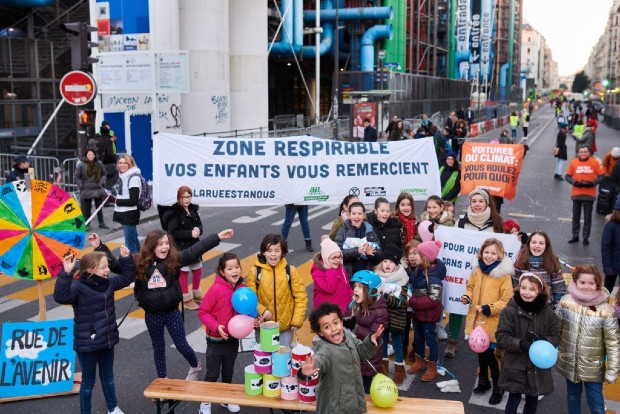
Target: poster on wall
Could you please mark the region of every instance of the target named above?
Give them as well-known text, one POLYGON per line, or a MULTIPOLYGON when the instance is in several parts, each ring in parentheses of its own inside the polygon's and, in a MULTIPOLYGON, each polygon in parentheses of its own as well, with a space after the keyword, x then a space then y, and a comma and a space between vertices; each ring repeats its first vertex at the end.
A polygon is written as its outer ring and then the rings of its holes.
POLYGON ((155 55, 155 73, 158 91, 163 92, 168 92, 189 93, 189 55, 187 51, 178 51, 176 52, 160 52, 155 55))
POLYGON ((493 46, 493 39, 496 34, 496 14, 497 0, 456 0, 457 4, 455 20, 456 24, 455 35, 455 75, 457 79, 469 80, 478 76, 481 82, 491 82, 493 74, 493 65, 495 54, 493 46))
POLYGON ((354 121, 353 126, 353 138, 363 139, 364 135, 364 127, 363 123, 365 119, 369 119, 370 124, 373 128, 377 128, 377 102, 364 102, 362 103, 357 103, 353 105, 353 117, 354 121))
POLYGON ((6 322, 2 324, 2 342, 0 346, 0 398, 16 397, 56 393, 70 391, 73 387, 73 378, 75 370, 75 352, 73 348, 73 319, 38 322, 20 322, 16 323, 6 322))
POLYGON ((151 92, 153 85, 153 75, 152 54, 149 52, 138 52, 129 54, 125 53, 112 54, 108 53, 99 55, 98 69, 97 73, 97 84, 99 93, 109 93, 124 92, 128 93, 141 91, 142 92, 151 92))
POLYGON ((150 31, 149 24, 149 17, 148 0, 105 0, 107 1, 96 1, 96 24, 98 31, 99 52, 115 52, 149 50, 150 31))

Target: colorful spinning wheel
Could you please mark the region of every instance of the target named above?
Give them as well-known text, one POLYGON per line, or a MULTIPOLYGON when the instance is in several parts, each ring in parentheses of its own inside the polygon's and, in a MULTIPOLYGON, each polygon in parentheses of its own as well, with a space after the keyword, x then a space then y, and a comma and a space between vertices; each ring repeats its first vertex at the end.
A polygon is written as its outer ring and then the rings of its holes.
POLYGON ((38 180, 31 180, 29 189, 24 180, 8 183, 0 187, 0 271, 15 277, 32 280, 41 280, 56 276, 61 269, 63 257, 70 253, 78 256, 85 243, 85 232, 84 219, 78 202, 67 193, 54 184, 38 180))

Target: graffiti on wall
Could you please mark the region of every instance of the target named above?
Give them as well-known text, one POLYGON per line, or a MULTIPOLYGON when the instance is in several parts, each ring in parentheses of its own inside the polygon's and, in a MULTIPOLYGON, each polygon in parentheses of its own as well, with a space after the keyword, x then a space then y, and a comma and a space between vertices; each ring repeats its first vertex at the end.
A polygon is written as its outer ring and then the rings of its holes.
MULTIPOLYGON (((102 109, 107 112, 117 112, 134 111, 153 112, 153 96, 149 94, 103 94, 102 109)), ((157 109, 159 126, 160 130, 174 130, 178 133, 181 129, 181 101, 180 94, 157 94, 157 109)))
POLYGON ((212 103, 216 105, 216 112, 215 116, 216 124, 220 124, 224 123, 228 120, 229 114, 229 105, 227 96, 212 96, 211 99, 212 103))

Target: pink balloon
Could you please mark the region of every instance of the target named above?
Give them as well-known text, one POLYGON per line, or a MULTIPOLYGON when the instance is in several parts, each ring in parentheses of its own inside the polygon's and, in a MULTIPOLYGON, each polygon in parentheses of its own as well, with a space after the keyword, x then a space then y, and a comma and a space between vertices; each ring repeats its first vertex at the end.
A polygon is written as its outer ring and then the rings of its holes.
POLYGON ((254 318, 247 315, 240 314, 235 316, 229 321, 228 326, 228 330, 229 334, 235 338, 241 339, 246 337, 253 331, 254 327, 254 318))
POLYGON ((489 336, 486 332, 482 327, 483 326, 478 325, 471 333, 468 340, 470 348, 477 353, 481 353, 487 350, 490 344, 490 340, 489 336))
POLYGON ((432 233, 428 230, 430 225, 433 224, 431 221, 426 220, 421 222, 418 226, 418 231, 422 242, 432 241, 434 236, 433 233, 432 233))

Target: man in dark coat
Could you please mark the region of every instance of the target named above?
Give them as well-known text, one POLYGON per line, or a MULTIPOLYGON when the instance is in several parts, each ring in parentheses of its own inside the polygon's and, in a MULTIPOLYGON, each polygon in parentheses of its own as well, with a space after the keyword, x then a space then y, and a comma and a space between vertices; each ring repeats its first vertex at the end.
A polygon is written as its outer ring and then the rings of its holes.
POLYGON ((100 131, 96 134, 96 150, 97 158, 104 164, 106 172, 106 181, 105 188, 111 189, 117 180, 118 174, 116 167, 116 147, 115 142, 117 138, 113 131, 110 128, 110 124, 108 121, 104 120, 101 125, 100 131))
POLYGON ((377 130, 370 124, 370 120, 367 118, 363 120, 364 128, 364 136, 363 141, 366 142, 376 142, 377 140, 377 130))
POLYGON ((12 182, 24 179, 24 175, 27 173, 30 166, 30 159, 26 156, 28 155, 20 154, 15 157, 13 169, 8 175, 5 182, 12 182))

